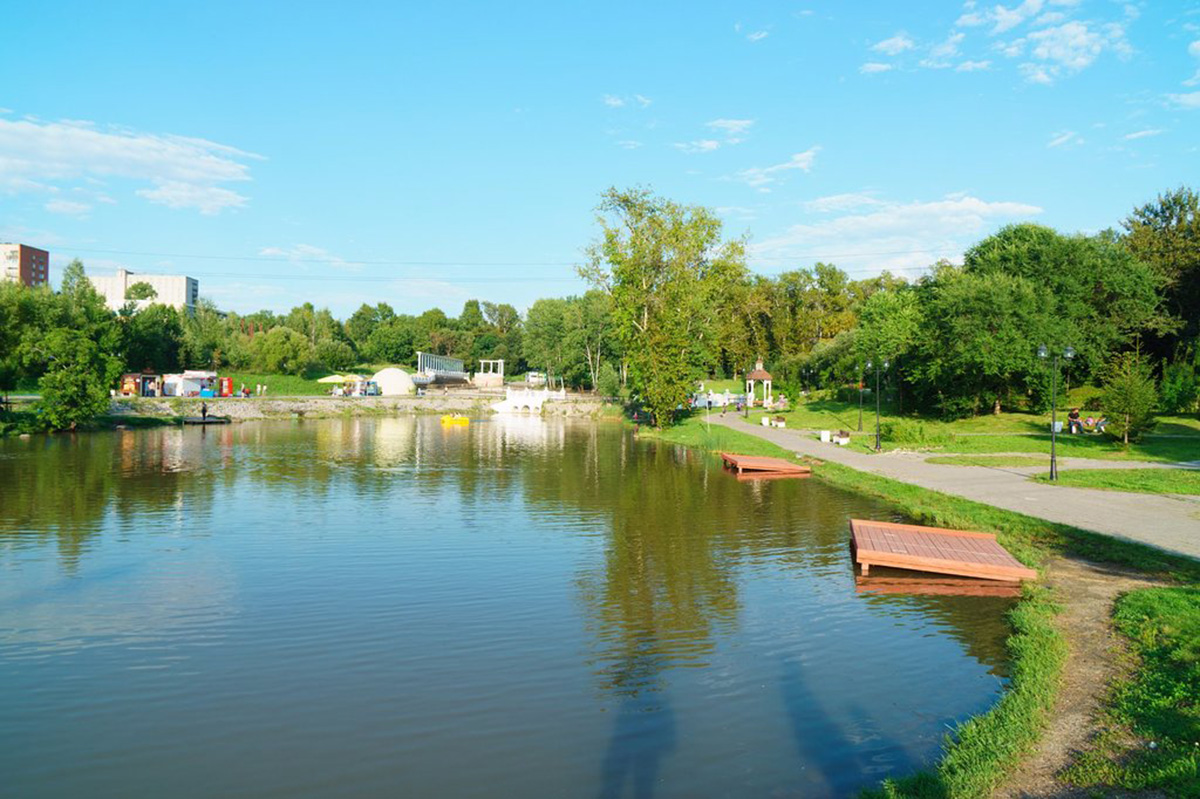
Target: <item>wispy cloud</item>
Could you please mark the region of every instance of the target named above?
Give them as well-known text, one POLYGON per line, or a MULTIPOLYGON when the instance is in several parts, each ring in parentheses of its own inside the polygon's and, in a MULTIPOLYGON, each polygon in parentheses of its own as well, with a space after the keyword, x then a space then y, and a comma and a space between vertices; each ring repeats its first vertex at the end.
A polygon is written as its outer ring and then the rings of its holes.
POLYGON ((1026 20, 1038 14, 1044 6, 1044 0, 1025 0, 1020 5, 1010 8, 997 4, 990 12, 988 16, 993 23, 992 33, 996 34, 1004 32, 1016 27, 1026 20))
POLYGON ((1056 148, 1069 145, 1075 145, 1082 144, 1084 140, 1074 131, 1063 131, 1052 134, 1050 141, 1046 144, 1048 148, 1056 148))
POLYGON ((742 170, 735 174, 734 179, 741 181, 752 187, 764 192, 771 191, 767 187, 781 179, 784 173, 795 170, 807 173, 811 171, 817 154, 821 148, 816 145, 803 152, 793 154, 789 160, 782 163, 766 167, 754 167, 742 170))
POLYGON ((761 41, 769 36, 769 32, 765 30, 758 30, 745 35, 747 40, 753 43, 761 41))
POLYGON ((991 61, 987 60, 983 60, 973 61, 969 60, 961 63, 956 67, 956 71, 963 72, 981 71, 989 69, 991 65, 991 61))
POLYGON ((705 123, 706 127, 719 131, 724 134, 726 143, 735 144, 742 142, 745 136, 756 121, 752 119, 736 119, 720 118, 705 123))
POLYGON ((931 47, 928 56, 921 61, 921 65, 928 68, 948 68, 952 65, 949 60, 959 55, 961 44, 965 38, 965 33, 958 32, 950 35, 943 41, 931 47))
POLYGON ((643 146, 642 142, 635 140, 622 140, 617 142, 618 146, 624 149, 637 149, 643 146))
POLYGON ((286 247, 279 247, 273 246, 261 248, 259 252, 260 256, 275 256, 293 263, 318 263, 338 270, 355 271, 361 269, 361 265, 348 262, 343 258, 323 248, 303 243, 299 243, 286 247))
POLYGON ((0 189, 14 193, 61 188, 81 184, 102 185, 106 180, 125 179, 152 185, 134 192, 149 201, 175 208, 190 208, 209 214, 245 206, 249 199, 223 185, 250 181, 248 162, 262 157, 205 139, 168 134, 152 134, 114 127, 103 128, 87 121, 45 122, 34 119, 12 120, 0 119, 0 189))
POLYGON ((92 206, 86 203, 62 199, 53 199, 44 204, 45 210, 51 213, 79 217, 85 217, 90 211, 92 206))
POLYGON ((653 102, 651 99, 640 94, 635 94, 634 99, 640 107, 645 108, 649 107, 653 102))
POLYGON ((1200 92, 1190 92, 1192 93, 1174 94, 1168 94, 1167 99, 1176 106, 1182 109, 1191 110, 1200 108, 1200 92))
POLYGON ((1065 76, 1077 73, 1092 65, 1103 54, 1110 51, 1123 59, 1129 58, 1134 52, 1127 39, 1124 26, 1117 23, 1103 23, 1073 20, 1062 24, 1033 31, 1026 36, 1011 42, 1000 42, 996 47, 1005 57, 1014 58, 1024 55, 1027 49, 1032 60, 1020 64, 1018 68, 1030 83, 1050 84, 1065 76))
POLYGON ((911 49, 915 46, 915 42, 910 37, 903 33, 897 33, 896 35, 875 44, 870 49, 875 52, 879 52, 890 56, 894 56, 911 49))
POLYGON ((1135 140, 1159 135, 1165 132, 1163 129, 1147 129, 1130 133, 1124 136, 1124 140, 1135 140))
POLYGON ((862 74, 876 74, 892 70, 894 65, 878 62, 868 62, 860 65, 859 72, 862 74))
POLYGON ((602 96, 601 100, 603 104, 611 108, 619 108, 625 106, 625 100, 617 96, 608 94, 602 96))
POLYGON ((716 140, 699 140, 673 144, 673 147, 683 152, 691 154, 704 153, 715 151, 720 147, 720 142, 716 140))
POLYGON ((652 105, 653 100, 641 94, 634 94, 631 96, 621 96, 610 94, 606 94, 601 96, 601 102, 606 106, 610 108, 622 108, 631 105, 635 105, 639 108, 644 109, 652 105))
POLYGON ((861 193, 844 193, 817 198, 803 203, 804 210, 811 213, 822 213, 841 212, 883 205, 882 201, 869 194, 861 193))
POLYGON ((1019 202, 990 202, 965 194, 954 194, 935 201, 895 202, 851 193, 823 199, 831 212, 838 212, 840 203, 851 212, 809 223, 793 225, 751 247, 751 259, 778 268, 788 265, 788 261, 800 264, 821 260, 832 262, 845 269, 908 269, 928 266, 941 257, 957 260, 971 243, 992 227, 1011 221, 1028 219, 1042 213, 1041 207, 1019 202))

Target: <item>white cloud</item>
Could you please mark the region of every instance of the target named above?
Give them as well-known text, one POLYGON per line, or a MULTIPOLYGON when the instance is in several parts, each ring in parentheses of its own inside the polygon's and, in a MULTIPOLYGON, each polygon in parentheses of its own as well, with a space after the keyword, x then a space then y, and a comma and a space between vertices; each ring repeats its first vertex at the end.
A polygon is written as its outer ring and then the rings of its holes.
POLYGON ((616 108, 622 107, 625 105, 625 101, 621 98, 613 95, 607 95, 607 94, 602 97, 602 101, 607 107, 616 108))
POLYGON ((881 201, 868 194, 860 193, 845 193, 826 196, 802 203, 804 210, 811 213, 825 213, 845 211, 882 205, 881 201))
POLYGON ((761 30, 747 34, 746 39, 752 42, 757 42, 769 37, 769 31, 761 30))
POLYGON ((240 208, 245 206, 247 198, 225 188, 187 183, 179 181, 159 181, 154 189, 140 189, 134 193, 152 202, 174 209, 194 208, 206 215, 214 215, 227 208, 240 208))
POLYGON ((733 119, 721 118, 707 122, 704 126, 724 132, 727 143, 732 144, 740 143, 744 136, 755 123, 754 119, 733 119))
POLYGON ((781 174, 793 170, 797 170, 807 173, 811 171, 817 154, 821 148, 815 145, 802 153, 793 154, 788 161, 767 167, 756 167, 745 169, 735 174, 735 179, 761 191, 770 191, 766 187, 780 179, 781 174))
POLYGON ((1124 136, 1124 140, 1135 140, 1159 135, 1165 132, 1163 129, 1147 129, 1131 133, 1124 136))
POLYGON ((1061 22, 1066 19, 1066 14, 1059 12, 1050 12, 1039 16, 1032 25, 1041 27, 1061 22))
POLYGON ((1048 148, 1055 148, 1068 145, 1075 145, 1082 144, 1084 140, 1074 131, 1062 131, 1053 134, 1047 145, 1048 148))
POLYGON ((913 48, 915 45, 914 41, 904 33, 898 33, 892 37, 881 41, 869 48, 873 51, 882 53, 890 56, 894 56, 913 48))
POLYGON ((1200 58, 1200 39, 1191 43, 1188 48, 1188 52, 1192 57, 1200 58))
POLYGON ((52 199, 44 205, 45 210, 51 213, 80 217, 85 215, 91 210, 92 206, 86 203, 60 199, 52 199))
POLYGON ((282 258, 294 263, 318 263, 332 268, 350 271, 355 271, 361 269, 361 265, 353 264, 323 248, 307 244, 301 243, 286 247, 267 247, 261 248, 258 254, 262 256, 274 256, 282 258))
POLYGON ((989 202, 963 193, 930 202, 895 202, 874 200, 861 211, 805 224, 797 224, 751 247, 751 260, 767 261, 776 268, 820 260, 831 261, 845 269, 907 269, 928 266, 940 257, 959 258, 964 250, 990 229, 1006 222, 1030 218, 1042 212, 1040 207, 1016 202, 989 202))
POLYGON ((635 94, 630 97, 624 97, 611 94, 606 94, 601 96, 601 102, 606 106, 610 108, 621 108, 634 103, 643 110, 653 104, 653 100, 641 94, 635 94))
POLYGON ((720 142, 715 140, 697 140, 692 142, 678 143, 673 144, 674 147, 686 153, 692 154, 710 152, 717 150, 720 146, 720 142))
POLYGON ((945 41, 933 47, 930 52, 930 56, 936 59, 950 58, 959 54, 959 46, 965 38, 965 34, 961 33, 956 33, 950 35, 945 41))
POLYGON ((44 122, 34 119, 12 120, 0 119, 0 186, 11 192, 46 190, 80 183, 101 184, 110 179, 126 179, 150 184, 154 187, 135 192, 153 202, 179 208, 195 208, 206 214, 244 206, 248 199, 221 184, 250 181, 248 161, 262 157, 205 139, 167 134, 149 134, 116 127, 102 128, 90 122, 44 122))
POLYGON ((971 11, 960 16, 955 23, 956 27, 976 27, 985 24, 987 20, 986 16, 978 12, 971 11))
POLYGON ((634 140, 623 140, 617 142, 618 146, 624 149, 637 149, 643 146, 642 142, 634 140))
POLYGON ((634 97, 635 101, 639 104, 640 107, 645 108, 649 107, 653 102, 651 99, 644 96, 640 94, 635 94, 634 97))
POLYGON ((981 71, 989 69, 992 61, 986 60, 973 61, 969 60, 963 62, 956 67, 956 71, 963 72, 981 71))
POLYGON ((1191 92, 1193 93, 1175 94, 1171 94, 1167 95, 1168 99, 1180 108, 1189 110, 1200 108, 1200 92, 1191 92))
POLYGON ((1031 32, 1025 39, 1016 41, 1010 46, 1014 52, 1005 51, 1005 55, 1017 55, 1026 42, 1031 46, 1030 56, 1038 61, 1021 64, 1021 70, 1031 82, 1049 84, 1066 74, 1076 73, 1092 65, 1100 55, 1110 50, 1123 59, 1132 55, 1132 48, 1126 39, 1124 26, 1114 23, 1099 24, 1087 22, 1071 21, 1064 24, 1031 32))
POLYGON ((994 24, 992 31, 993 34, 1001 33, 1016 27, 1029 18, 1039 13, 1044 5, 1043 0, 1025 0, 1020 5, 1010 9, 1001 5, 996 5, 992 10, 989 15, 994 24))
POLYGON ((892 70, 894 68, 891 64, 875 62, 868 62, 859 67, 859 72, 862 74, 876 74, 892 70))

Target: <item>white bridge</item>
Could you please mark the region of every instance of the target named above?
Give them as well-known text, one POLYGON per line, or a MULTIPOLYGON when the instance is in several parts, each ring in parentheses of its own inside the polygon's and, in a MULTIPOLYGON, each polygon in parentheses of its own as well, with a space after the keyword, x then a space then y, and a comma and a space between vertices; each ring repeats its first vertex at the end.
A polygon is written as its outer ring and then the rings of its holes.
POLYGON ((506 392, 506 399, 491 406, 496 413, 541 413, 543 404, 549 400, 566 400, 566 394, 565 389, 554 391, 546 389, 520 389, 516 390, 509 388, 506 392))

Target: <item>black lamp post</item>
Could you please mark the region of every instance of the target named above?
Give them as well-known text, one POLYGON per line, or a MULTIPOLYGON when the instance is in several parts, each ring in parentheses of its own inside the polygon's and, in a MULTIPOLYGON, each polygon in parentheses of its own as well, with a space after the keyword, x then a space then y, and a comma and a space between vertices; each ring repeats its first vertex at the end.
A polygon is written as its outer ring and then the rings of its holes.
MULTIPOLYGON (((1056 409, 1057 404, 1056 391, 1059 368, 1059 355, 1057 351, 1051 355, 1048 345, 1041 345, 1038 350, 1038 357, 1043 358, 1052 357, 1052 423, 1051 427, 1052 435, 1051 457, 1050 464, 1050 478, 1053 482, 1058 480, 1058 472, 1056 458, 1056 440, 1057 432, 1056 409)), ((1069 361, 1074 358, 1075 350, 1069 346, 1062 351, 1062 357, 1069 361)))
POLYGON ((864 377, 862 365, 860 363, 859 388, 859 399, 858 432, 862 432, 863 428, 863 401, 864 377))
MULTIPOLYGON (((889 363, 886 359, 881 362, 876 361, 874 364, 875 372, 876 418, 876 431, 875 452, 881 451, 881 428, 880 419, 881 413, 880 404, 881 400, 880 391, 880 375, 882 370, 887 370, 889 363)), ((872 367, 872 362, 868 360, 867 365, 868 370, 872 367)))

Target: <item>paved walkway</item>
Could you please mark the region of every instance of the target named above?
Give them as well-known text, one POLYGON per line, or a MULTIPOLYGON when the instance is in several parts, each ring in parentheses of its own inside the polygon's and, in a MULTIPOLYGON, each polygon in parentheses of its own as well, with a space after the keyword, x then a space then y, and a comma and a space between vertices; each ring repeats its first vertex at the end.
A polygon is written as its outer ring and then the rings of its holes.
MULTIPOLYGON (((855 469, 1052 521, 1155 546, 1164 550, 1200 559, 1200 497, 1114 492, 1051 485, 1029 481, 1028 475, 1046 469, 1026 467, 986 467, 928 464, 907 453, 865 454, 826 444, 801 431, 750 425, 738 417, 712 417, 711 422, 754 435, 797 453, 849 466, 855 469)), ((1060 459, 1060 468, 1074 467, 1079 459, 1060 459)), ((1109 463, 1110 468, 1123 468, 1129 464, 1109 463)))

